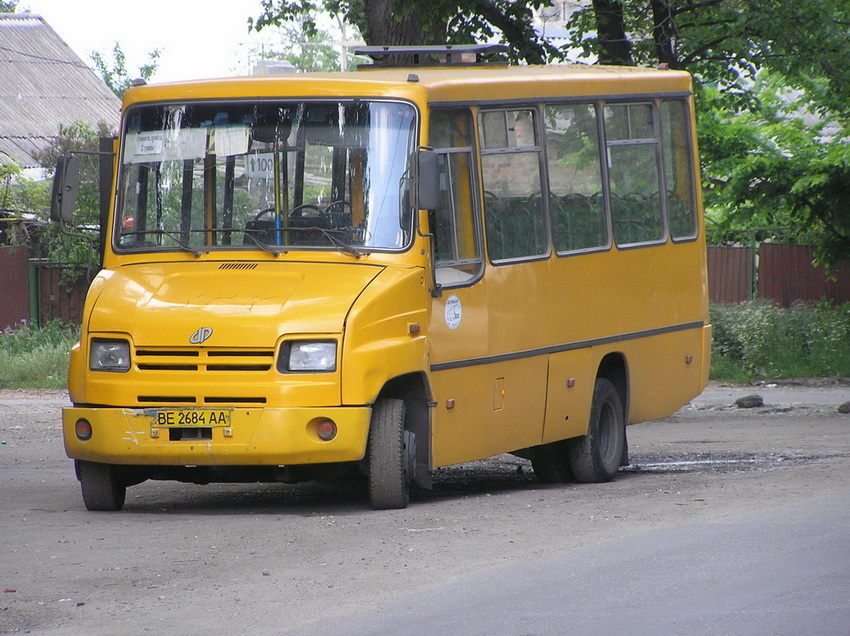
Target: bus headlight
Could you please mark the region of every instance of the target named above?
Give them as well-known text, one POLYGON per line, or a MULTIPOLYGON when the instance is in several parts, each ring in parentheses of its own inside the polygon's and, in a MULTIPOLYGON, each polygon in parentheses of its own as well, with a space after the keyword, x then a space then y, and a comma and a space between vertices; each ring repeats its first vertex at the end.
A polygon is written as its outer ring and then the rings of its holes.
POLYGON ((120 372, 127 372, 130 368, 130 347, 128 342, 124 340, 116 340, 92 339, 90 350, 90 370, 95 371, 120 372))
POLYGON ((331 372, 336 370, 337 343, 333 341, 293 341, 284 343, 278 361, 278 371, 283 373, 314 372, 331 372))

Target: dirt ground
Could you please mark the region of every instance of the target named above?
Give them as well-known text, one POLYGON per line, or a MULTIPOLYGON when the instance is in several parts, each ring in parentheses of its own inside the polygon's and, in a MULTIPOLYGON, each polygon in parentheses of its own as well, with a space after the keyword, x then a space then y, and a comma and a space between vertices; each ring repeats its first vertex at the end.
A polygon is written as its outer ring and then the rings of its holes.
POLYGON ((200 486, 151 481, 128 489, 126 509, 119 513, 91 513, 84 510, 72 465, 62 449, 59 409, 68 402, 64 392, 0 390, 0 633, 69 634, 221 633, 298 634, 321 621, 372 612, 387 600, 492 567, 528 562, 660 527, 685 529, 696 522, 734 519, 752 509, 769 509, 832 493, 850 491, 850 415, 839 413, 839 405, 850 401, 850 384, 821 381, 752 387, 713 385, 701 396, 669 418, 628 428, 632 464, 608 484, 539 485, 527 461, 508 455, 436 471, 434 491, 414 491, 409 509, 377 512, 369 509, 364 484, 252 484, 200 486), (751 394, 763 396, 764 406, 748 409, 734 407, 736 398, 751 394))

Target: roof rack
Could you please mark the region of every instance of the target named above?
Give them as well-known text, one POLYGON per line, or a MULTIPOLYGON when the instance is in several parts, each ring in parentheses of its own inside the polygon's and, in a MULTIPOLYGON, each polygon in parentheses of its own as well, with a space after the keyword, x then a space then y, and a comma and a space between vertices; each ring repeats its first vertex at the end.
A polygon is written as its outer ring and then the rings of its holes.
POLYGON ((354 54, 372 57, 373 65, 359 65, 358 68, 367 68, 376 66, 389 67, 444 66, 467 66, 493 64, 507 64, 505 56, 496 60, 490 59, 494 56, 503 56, 507 54, 509 50, 508 46, 499 44, 475 44, 471 45, 426 45, 404 46, 370 46, 357 48, 354 54))

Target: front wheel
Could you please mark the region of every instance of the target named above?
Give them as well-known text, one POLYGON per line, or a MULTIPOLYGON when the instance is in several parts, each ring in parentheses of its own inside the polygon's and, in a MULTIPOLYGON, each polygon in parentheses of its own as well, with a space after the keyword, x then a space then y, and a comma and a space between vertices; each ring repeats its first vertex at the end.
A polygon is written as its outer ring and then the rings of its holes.
POLYGON ((75 468, 77 476, 81 484, 82 497, 86 508, 90 511, 117 511, 122 509, 125 501, 126 491, 126 486, 120 479, 114 466, 107 464, 91 462, 80 460, 75 460, 75 468))
POLYGON ((368 475, 370 502, 374 509, 396 509, 405 508, 409 501, 408 455, 404 425, 406 409, 404 401, 399 399, 380 399, 373 405, 368 442, 368 475))
POLYGON ((569 448, 570 463, 576 480, 585 483, 609 482, 615 475, 621 463, 626 442, 624 413, 620 396, 613 384, 605 378, 598 378, 595 385, 587 434, 570 441, 569 448))

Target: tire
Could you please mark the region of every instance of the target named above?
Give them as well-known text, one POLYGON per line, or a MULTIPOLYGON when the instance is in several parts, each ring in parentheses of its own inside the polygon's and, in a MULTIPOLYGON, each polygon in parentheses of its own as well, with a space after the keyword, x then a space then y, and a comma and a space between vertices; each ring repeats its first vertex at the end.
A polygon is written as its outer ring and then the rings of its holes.
POLYGON ((564 440, 535 447, 533 456, 531 460, 533 470, 539 482, 546 484, 563 483, 574 481, 569 456, 568 445, 564 440))
POLYGON ((610 481, 616 474, 624 454, 626 441, 623 407, 619 394, 613 384, 605 378, 598 378, 595 385, 587 434, 569 442, 569 454, 570 462, 576 481, 587 483, 598 483, 610 481))
POLYGON ((75 460, 75 469, 81 486, 83 501, 88 511, 118 511, 122 509, 125 501, 126 487, 119 478, 115 467, 111 465, 80 460, 75 460))
POLYGON ((368 442, 368 476, 370 503, 374 509, 399 509, 407 507, 409 500, 409 483, 404 423, 406 411, 404 401, 399 399, 380 399, 373 405, 368 442))

